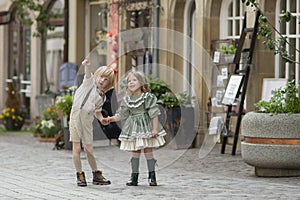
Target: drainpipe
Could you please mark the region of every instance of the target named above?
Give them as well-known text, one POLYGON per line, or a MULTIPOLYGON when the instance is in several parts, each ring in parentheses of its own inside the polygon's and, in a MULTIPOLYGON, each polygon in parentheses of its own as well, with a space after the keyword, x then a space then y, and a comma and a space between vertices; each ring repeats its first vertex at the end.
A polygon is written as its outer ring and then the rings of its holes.
POLYGON ((152 73, 158 75, 159 75, 158 62, 159 64, 159 51, 158 47, 159 41, 159 34, 158 30, 159 26, 159 12, 160 8, 156 6, 159 5, 160 5, 160 0, 153 0, 153 8, 152 6, 153 13, 152 11, 153 26, 154 28, 152 32, 152 70, 153 70, 152 73))
POLYGON ((64 13, 64 39, 63 56, 63 63, 68 62, 68 47, 69 39, 68 41, 69 31, 69 0, 65 0, 64 13))

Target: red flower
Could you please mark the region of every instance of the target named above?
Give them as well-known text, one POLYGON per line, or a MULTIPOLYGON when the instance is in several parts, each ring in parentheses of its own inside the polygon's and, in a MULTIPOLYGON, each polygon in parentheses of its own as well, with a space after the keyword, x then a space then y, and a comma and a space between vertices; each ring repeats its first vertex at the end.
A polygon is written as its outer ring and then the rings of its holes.
POLYGON ((118 41, 118 34, 115 34, 114 36, 114 40, 117 41, 118 41))
POLYGON ((108 37, 112 37, 112 33, 110 32, 108 32, 106 36, 108 37))
POLYGON ((114 73, 117 74, 118 72, 118 67, 115 67, 114 69, 114 73))

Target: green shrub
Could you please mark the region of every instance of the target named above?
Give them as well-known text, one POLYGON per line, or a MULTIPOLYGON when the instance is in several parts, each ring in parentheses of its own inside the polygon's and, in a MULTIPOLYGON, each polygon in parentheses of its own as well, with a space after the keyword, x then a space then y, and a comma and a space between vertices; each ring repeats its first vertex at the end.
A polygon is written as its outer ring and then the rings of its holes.
POLYGON ((283 88, 279 88, 278 90, 275 90, 273 95, 269 101, 261 101, 255 104, 254 104, 256 108, 258 108, 261 112, 273 114, 286 113, 300 113, 300 99, 298 95, 298 90, 294 82, 295 81, 290 81, 287 83, 287 87, 283 88))

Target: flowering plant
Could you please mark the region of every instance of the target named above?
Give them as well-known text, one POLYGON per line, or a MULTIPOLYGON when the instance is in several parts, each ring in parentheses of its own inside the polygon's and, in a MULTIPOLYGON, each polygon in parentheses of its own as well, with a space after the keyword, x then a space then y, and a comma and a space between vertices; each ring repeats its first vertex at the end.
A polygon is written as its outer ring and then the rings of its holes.
POLYGON ((2 119, 5 126, 9 124, 7 123, 12 123, 12 129, 18 129, 18 127, 21 127, 24 123, 24 118, 22 114, 23 113, 18 112, 17 113, 15 108, 6 107, 8 108, 3 109, 0 115, 0 119, 2 119))
POLYGON ((60 128, 57 126, 56 121, 52 120, 54 119, 45 120, 47 119, 42 119, 40 122, 41 137, 47 137, 45 138, 53 137, 57 134, 60 128))
POLYGON ((72 96, 68 94, 63 96, 59 96, 56 98, 56 102, 55 104, 59 111, 60 112, 61 112, 63 116, 67 116, 67 118, 70 114, 72 106, 72 96))
POLYGON ((68 123, 70 116, 70 114, 72 106, 72 95, 67 94, 67 95, 62 96, 58 96, 56 99, 55 105, 57 109, 58 113, 58 114, 62 114, 63 125, 64 127, 68 127, 68 123))
POLYGON ((41 123, 41 128, 49 128, 49 129, 55 126, 55 125, 52 119, 48 120, 42 120, 41 123))
POLYGON ((38 117, 34 126, 33 131, 35 133, 40 134, 40 137, 47 137, 45 138, 53 137, 57 134, 60 129, 60 124, 58 115, 56 109, 55 105, 56 104, 52 105, 47 109, 42 111, 42 113, 43 117, 41 118, 38 117))

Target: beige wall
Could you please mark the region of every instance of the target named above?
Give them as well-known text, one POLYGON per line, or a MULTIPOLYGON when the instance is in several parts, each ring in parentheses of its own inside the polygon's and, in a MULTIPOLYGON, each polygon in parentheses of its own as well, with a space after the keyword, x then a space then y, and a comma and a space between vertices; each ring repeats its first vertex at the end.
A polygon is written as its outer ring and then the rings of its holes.
MULTIPOLYGON (((8 48, 8 25, 3 25, 1 26, 0 27, 0 109, 4 107, 5 107, 5 103, 7 96, 6 88, 7 86, 6 81, 8 69, 8 52, 6 51, 8 48)), ((9 0, 2 0, 0 4, 0 11, 8 11, 11 5, 11 1, 9 0)))
MULTIPOLYGON (((250 77, 248 86, 247 91, 247 108, 246 106, 247 111, 255 110, 254 103, 258 102, 261 99, 263 78, 274 78, 275 62, 275 58, 273 52, 266 50, 265 46, 262 44, 263 40, 256 40, 256 44, 254 52, 253 61, 253 66, 250 73, 250 77)), ((261 0, 260 3, 263 12, 268 18, 273 25, 275 25, 275 11, 276 1, 270 0, 261 0)))
MULTIPOLYGON (((40 38, 35 37, 31 37, 31 59, 30 63, 31 67, 31 83, 30 106, 30 114, 32 119, 36 116, 38 115, 37 105, 35 97, 42 92, 41 89, 41 84, 43 80, 42 77, 41 56, 40 51, 41 53, 41 42, 40 38)), ((33 33, 36 29, 36 25, 34 24, 31 29, 33 33)))
POLYGON ((6 86, 7 86, 6 82, 8 65, 8 52, 4 50, 8 49, 8 26, 0 26, 0 35, 1 41, 3 38, 3 42, 0 42, 0 67, 0 98, 0 108, 2 108, 5 106, 5 102, 7 97, 6 86))
POLYGON ((1 0, 0 3, 0 11, 8 11, 10 6, 11 6, 12 3, 11 0, 1 0))
MULTIPOLYGON (((184 59, 181 55, 177 55, 173 53, 180 49, 184 50, 183 46, 184 44, 184 35, 182 35, 180 39, 180 33, 184 34, 184 11, 187 1, 181 0, 171 0, 167 1, 161 1, 162 6, 164 11, 160 18, 160 28, 165 28, 175 31, 174 35, 161 35, 159 43, 165 43, 168 48, 168 51, 160 51, 160 63, 164 65, 172 67, 178 72, 183 73, 184 69, 184 59)), ((195 90, 200 109, 200 127, 198 131, 200 136, 204 134, 205 125, 205 114, 206 106, 208 98, 208 90, 207 85, 203 79, 203 75, 206 71, 205 67, 210 67, 207 64, 207 55, 203 52, 210 50, 210 42, 209 19, 209 9, 205 9, 205 3, 202 1, 196 0, 195 33, 196 31, 195 39, 198 45, 195 51, 196 66, 195 75, 195 90)), ((162 78, 167 79, 170 77, 170 74, 161 74, 162 78)), ((183 84, 175 78, 172 84, 174 85, 179 84, 183 84)), ((201 143, 200 142, 201 138, 196 138, 198 139, 197 144, 201 143)))
POLYGON ((68 57, 69 62, 71 62, 76 63, 80 67, 81 63, 85 56, 84 53, 85 48, 84 44, 85 40, 85 9, 85 1, 83 0, 77 0, 75 1, 69 1, 69 5, 70 9, 69 14, 69 59, 68 57))

